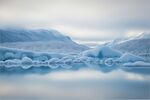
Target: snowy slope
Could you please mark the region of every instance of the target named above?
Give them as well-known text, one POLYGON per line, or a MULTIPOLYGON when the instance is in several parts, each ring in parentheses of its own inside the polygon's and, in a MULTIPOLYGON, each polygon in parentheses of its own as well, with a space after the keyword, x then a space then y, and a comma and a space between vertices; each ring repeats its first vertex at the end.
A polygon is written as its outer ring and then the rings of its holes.
POLYGON ((53 30, 47 30, 39 29, 35 30, 27 29, 17 28, 19 29, 9 28, 11 29, 5 28, 7 29, 0 29, 0 46, 5 47, 18 49, 34 51, 41 52, 47 52, 56 53, 54 52, 61 53, 78 53, 80 52, 88 49, 89 48, 83 45, 80 45, 74 42, 67 36, 62 35, 60 32, 53 30))
POLYGON ((81 45, 77 44, 74 42, 70 41, 66 42, 62 41, 50 40, 52 41, 44 41, 28 42, 22 42, 6 43, 1 43, 1 46, 11 48, 18 49, 27 50, 39 52, 44 52, 59 53, 78 53, 88 49, 88 47, 81 45))
POLYGON ((150 39, 134 39, 136 40, 131 40, 126 42, 115 45, 114 44, 114 48, 116 48, 122 51, 126 51, 134 53, 139 53, 146 52, 144 53, 149 52, 150 54, 150 51, 146 51, 149 49, 150 49, 150 39))
POLYGON ((144 57, 147 59, 149 59, 150 57, 150 33, 145 33, 141 34, 141 35, 128 40, 122 42, 118 42, 110 46, 112 47, 123 52, 127 52, 137 55, 144 57))
POLYGON ((150 33, 148 32, 143 32, 143 33, 135 38, 139 39, 150 39, 150 33))
POLYGON ((13 42, 23 42, 38 41, 45 41, 54 40, 65 41, 69 41, 70 39, 69 37, 65 36, 63 36, 60 32, 53 30, 47 30, 41 29, 33 30, 29 29, 17 28, 19 29, 15 28, 4 28, 6 29, 2 28, 4 29, 0 29, 0 43, 13 42))

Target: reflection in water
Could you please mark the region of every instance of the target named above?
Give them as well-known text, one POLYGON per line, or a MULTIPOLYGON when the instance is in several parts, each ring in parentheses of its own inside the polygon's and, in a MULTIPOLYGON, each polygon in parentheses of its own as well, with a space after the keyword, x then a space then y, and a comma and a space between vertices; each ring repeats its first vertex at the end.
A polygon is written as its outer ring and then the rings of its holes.
MULTIPOLYGON (((149 81, 150 77, 149 74, 137 73, 132 72, 132 73, 120 69, 111 71, 112 72, 106 73, 104 71, 91 69, 82 69, 80 70, 73 71, 66 70, 68 71, 58 71, 52 72, 45 74, 33 74, 3 75, 0 76, 0 99, 5 99, 9 100, 16 99, 20 100, 21 99, 28 99, 26 100, 35 99, 43 99, 64 100, 90 100, 111 99, 150 99, 150 88, 149 81)), ((145 69, 148 70, 150 69, 145 69)))

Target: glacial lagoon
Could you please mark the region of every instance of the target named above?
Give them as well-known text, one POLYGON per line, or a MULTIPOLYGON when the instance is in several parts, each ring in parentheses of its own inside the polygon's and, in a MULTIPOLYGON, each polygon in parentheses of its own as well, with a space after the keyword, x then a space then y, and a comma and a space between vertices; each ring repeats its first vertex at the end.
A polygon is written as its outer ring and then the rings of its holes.
MULTIPOLYGON (((45 71, 43 66, 40 68, 35 70, 34 68, 28 69, 29 70, 25 73, 7 73, 3 72, 0 76, 0 99, 7 100, 51 100, 49 99, 58 100, 90 100, 111 99, 149 99, 150 97, 150 68, 146 67, 125 67, 121 66, 113 68, 111 67, 101 67, 103 66, 96 67, 92 66, 94 67, 84 67, 77 70, 66 69, 62 70, 51 70, 45 67, 45 71), (40 69, 43 68, 42 70, 40 69)), ((2 68, 1 71, 2 73, 2 68)))

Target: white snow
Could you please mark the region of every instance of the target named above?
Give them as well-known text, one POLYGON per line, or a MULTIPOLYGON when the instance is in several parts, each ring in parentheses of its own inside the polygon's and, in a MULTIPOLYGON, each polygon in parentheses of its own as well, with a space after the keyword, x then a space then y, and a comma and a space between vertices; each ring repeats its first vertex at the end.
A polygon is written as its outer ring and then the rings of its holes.
POLYGON ((55 30, 49 30, 39 29, 35 30, 31 29, 13 28, 8 28, 10 29, 5 28, 7 29, 0 29, 0 37, 1 35, 0 42, 1 46, 11 48, 25 50, 27 50, 39 52, 43 52, 60 53, 72 53, 72 54, 81 52, 85 50, 90 49, 86 46, 78 44, 73 41, 67 36, 62 35, 61 33, 55 30))
POLYGON ((128 52, 133 54, 136 55, 140 56, 148 60, 149 58, 150 60, 150 55, 149 57, 150 53, 150 33, 146 32, 145 32, 140 35, 136 37, 132 37, 132 39, 129 38, 128 41, 123 41, 125 42, 119 43, 118 40, 116 44, 115 42, 112 46, 114 48, 122 52, 128 52))
POLYGON ((74 54, 79 53, 83 51, 88 49, 88 47, 81 45, 74 43, 76 42, 68 41, 69 42, 63 41, 52 40, 50 41, 42 41, 26 42, 19 42, 5 43, 1 43, 1 46, 11 48, 25 50, 27 50, 39 52, 44 52, 59 53, 65 53, 69 54, 67 53, 71 54, 69 53, 74 54))
POLYGON ((68 37, 63 35, 59 32, 55 30, 52 29, 48 30, 40 29, 36 29, 32 30, 34 29, 17 28, 1 28, 0 31, 0 36, 2 37, 0 41, 0 43, 13 42, 22 42, 37 41, 46 41, 53 40, 66 41, 70 41, 70 37, 69 39, 68 37))
POLYGON ((142 32, 144 33, 140 33, 142 34, 136 37, 138 39, 150 39, 150 33, 148 32, 142 32))

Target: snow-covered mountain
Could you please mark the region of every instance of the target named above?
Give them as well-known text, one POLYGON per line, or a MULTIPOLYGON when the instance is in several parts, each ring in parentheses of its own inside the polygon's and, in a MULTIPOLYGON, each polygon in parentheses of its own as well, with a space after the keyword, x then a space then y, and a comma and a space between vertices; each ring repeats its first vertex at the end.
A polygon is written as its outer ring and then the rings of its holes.
POLYGON ((148 52, 150 53, 150 39, 137 39, 128 41, 118 44, 114 45, 113 47, 122 51, 126 51, 134 53, 139 53, 142 52, 140 53, 144 52, 147 53, 145 52, 149 53, 148 52))
POLYGON ((141 35, 137 36, 137 39, 150 39, 150 33, 148 32, 143 32, 141 35))
POLYGON ((41 52, 49 52, 70 53, 77 53, 88 49, 89 48, 83 45, 78 44, 73 41, 67 36, 62 35, 61 33, 55 30, 49 30, 39 29, 33 30, 33 29, 15 28, 1 28, 0 31, 0 46, 11 48, 27 50, 41 52))
POLYGON ((130 39, 120 42, 120 41, 112 45, 112 47, 119 50, 123 52, 127 52, 137 55, 141 56, 148 57, 150 56, 150 33, 144 33, 134 38, 130 39))
POLYGON ((20 28, 19 29, 15 28, 6 28, 4 29, 0 29, 0 43, 17 42, 24 42, 39 41, 48 41, 52 40, 63 41, 69 41, 72 40, 68 37, 63 35, 59 32, 55 30, 46 30, 42 29, 32 30, 20 28))

